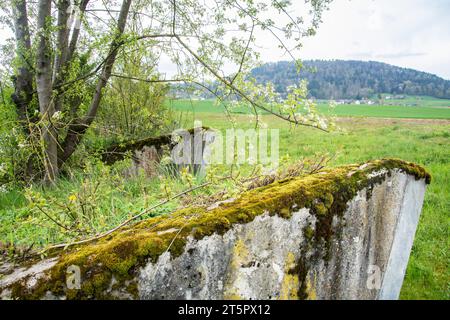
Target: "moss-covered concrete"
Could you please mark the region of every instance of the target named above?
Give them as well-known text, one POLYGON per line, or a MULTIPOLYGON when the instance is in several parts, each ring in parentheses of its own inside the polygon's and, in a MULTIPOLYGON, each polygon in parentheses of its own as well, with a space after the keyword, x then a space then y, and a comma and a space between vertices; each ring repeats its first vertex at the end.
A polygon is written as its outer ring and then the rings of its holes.
MULTIPOLYGON (((133 152, 137 150, 142 150, 145 146, 149 147, 153 146, 158 150, 165 146, 172 148, 175 144, 173 140, 171 134, 154 137, 150 137, 142 139, 137 140, 133 140, 120 143, 115 143, 105 148, 105 150, 100 152, 102 161, 107 164, 112 164, 118 161, 125 159, 128 152, 133 152)), ((209 127, 204 127, 200 128, 192 128, 187 130, 191 135, 194 134, 195 130, 201 129, 202 130, 209 130, 209 127)))
MULTIPOLYGON (((183 253, 188 237, 192 236, 196 239, 201 239, 214 233, 223 234, 232 228, 234 224, 248 223, 263 213, 277 214, 284 218, 289 218, 291 213, 301 208, 307 208, 317 217, 315 228, 307 230, 307 239, 327 244, 333 233, 331 225, 334 216, 343 214, 347 207, 347 203, 362 189, 370 190, 395 168, 430 184, 431 178, 424 168, 411 163, 396 159, 373 160, 363 165, 355 164, 329 169, 309 176, 284 180, 245 193, 233 202, 221 204, 218 208, 208 211, 203 208, 189 208, 178 211, 172 215, 152 218, 123 229, 95 242, 60 252, 53 252, 59 259, 56 265, 47 271, 47 277, 40 279, 32 289, 28 288, 24 279, 11 285, 12 297, 26 299, 37 299, 43 297, 49 290, 54 295, 65 296, 70 299, 111 298, 111 284, 114 277, 116 287, 121 284, 135 297, 137 293, 136 285, 133 280, 138 268, 149 262, 156 262, 159 256, 168 250, 174 258, 183 253), (81 290, 68 290, 65 285, 66 271, 69 265, 80 266, 82 275, 81 290), (375 176, 374 172, 382 173, 375 176)), ((288 266, 290 278, 286 278, 285 294, 289 296, 302 294, 307 288, 302 288, 296 294, 292 290, 292 285, 301 282, 304 287, 305 269, 300 265, 288 266)))

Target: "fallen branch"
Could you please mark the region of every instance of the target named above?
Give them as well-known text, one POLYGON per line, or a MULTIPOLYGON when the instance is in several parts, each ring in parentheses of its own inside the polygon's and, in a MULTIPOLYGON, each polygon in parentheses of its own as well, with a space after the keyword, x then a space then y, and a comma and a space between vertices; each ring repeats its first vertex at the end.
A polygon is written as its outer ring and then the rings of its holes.
POLYGON ((117 226, 103 233, 97 235, 90 238, 74 242, 68 243, 64 243, 48 247, 40 252, 38 253, 41 254, 53 249, 64 248, 71 246, 82 244, 97 240, 106 236, 114 232, 127 225, 131 222, 146 214, 155 209, 166 204, 171 201, 193 191, 206 187, 221 181, 233 178, 231 175, 221 178, 216 181, 212 182, 207 182, 202 184, 185 190, 149 208, 148 208, 126 220, 117 226))
MULTIPOLYGON (((255 177, 245 179, 237 180, 239 173, 234 177, 232 171, 230 174, 215 181, 206 182, 200 185, 189 188, 149 208, 148 208, 126 220, 117 226, 105 232, 84 240, 68 243, 64 243, 48 247, 40 252, 40 254, 52 249, 62 248, 66 248, 70 246, 78 245, 97 240, 111 234, 112 233, 127 225, 131 222, 150 212, 155 209, 164 205, 175 199, 176 199, 196 190, 215 184, 220 181, 231 179, 237 184, 242 184, 251 180, 252 184, 246 188, 249 190, 266 185, 282 178, 285 178, 297 176, 304 172, 305 168, 305 164, 301 162, 301 168, 296 168, 294 163, 294 171, 291 166, 281 177, 276 175, 258 175, 255 177), (259 180, 263 176, 265 181, 259 180)), ((306 173, 311 174, 321 170, 333 158, 323 156, 313 164, 306 173)), ((252 176, 256 173, 253 171, 251 175, 252 176)))

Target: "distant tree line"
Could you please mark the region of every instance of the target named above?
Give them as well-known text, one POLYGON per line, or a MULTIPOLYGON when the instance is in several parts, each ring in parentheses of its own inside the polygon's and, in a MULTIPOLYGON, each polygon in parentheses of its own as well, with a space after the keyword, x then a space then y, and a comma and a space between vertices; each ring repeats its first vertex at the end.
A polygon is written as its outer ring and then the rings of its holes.
POLYGON ((285 95, 288 86, 296 84, 301 79, 307 79, 309 83, 308 89, 311 97, 322 99, 356 99, 367 98, 381 93, 432 96, 438 98, 450 98, 450 82, 432 74, 410 69, 402 68, 379 62, 374 62, 333 60, 329 61, 319 60, 308 60, 303 62, 303 67, 299 74, 294 63, 285 61, 265 64, 252 70, 252 74, 259 82, 264 83, 271 81, 278 93, 285 95))

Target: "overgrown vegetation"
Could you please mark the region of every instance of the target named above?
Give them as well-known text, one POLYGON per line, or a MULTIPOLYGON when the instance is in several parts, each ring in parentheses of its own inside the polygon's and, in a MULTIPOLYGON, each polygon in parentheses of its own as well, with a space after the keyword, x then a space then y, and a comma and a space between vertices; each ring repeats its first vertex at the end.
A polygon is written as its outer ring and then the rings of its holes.
POLYGON ((265 212, 287 218, 294 212, 297 204, 300 208, 309 208, 317 218, 314 239, 318 244, 325 243, 324 257, 331 240, 331 222, 335 216, 341 216, 345 211, 348 201, 354 197, 359 190, 372 187, 380 177, 370 177, 369 173, 385 169, 397 169, 412 175, 429 183, 431 178, 425 170, 417 165, 394 159, 371 161, 362 167, 358 164, 349 165, 299 178, 294 176, 304 171, 300 170, 295 173, 290 169, 286 175, 280 175, 280 180, 240 194, 234 202, 221 204, 211 209, 193 206, 180 210, 169 216, 164 216, 142 222, 129 229, 124 229, 110 235, 109 239, 101 239, 96 242, 82 245, 62 255, 56 265, 49 270, 49 279, 39 279, 37 286, 31 290, 27 289, 26 280, 12 284, 12 297, 39 299, 48 290, 55 294, 65 295, 68 299, 79 298, 110 298, 107 292, 113 275, 116 283, 132 279, 133 273, 146 258, 155 263, 162 253, 169 251, 173 258, 182 254, 189 235, 199 240, 214 233, 223 234, 237 223, 247 223, 265 212), (64 283, 66 271, 69 265, 79 265, 90 271, 84 280, 80 290, 66 289, 64 283), (178 231, 174 237, 174 230, 178 231))
MULTIPOLYGON (((261 119, 271 127, 280 128, 280 154, 285 155, 282 166, 287 169, 298 159, 318 160, 317 155, 328 153, 332 155, 327 165, 332 166, 359 162, 393 156, 423 165, 432 173, 433 179, 426 192, 424 206, 402 292, 402 298, 412 299, 421 298, 448 299, 446 284, 449 278, 447 241, 448 237, 447 222, 449 188, 450 156, 448 150, 450 125, 446 122, 430 120, 346 119, 339 120, 337 124, 342 130, 331 133, 322 133, 312 129, 292 130, 286 123, 263 115, 261 119)), ((201 181, 186 173, 186 177, 147 179, 143 175, 125 180, 121 174, 121 169, 128 164, 129 159, 110 168, 97 160, 82 171, 75 171, 59 183, 56 189, 48 189, 35 185, 30 190, 51 201, 78 206, 86 196, 78 194, 84 192, 83 183, 87 183, 92 188, 99 183, 97 198, 93 197, 98 208, 92 220, 87 220, 91 235, 112 228, 130 216, 162 201, 168 197, 188 188, 189 184, 200 185, 201 181)), ((60 243, 87 237, 82 234, 61 229, 36 208, 32 216, 25 193, 19 187, 0 194, 0 237, 5 240, 4 246, 13 251, 11 244, 21 244, 16 250, 18 256, 35 242, 34 250, 56 242, 60 243)), ((202 205, 232 197, 241 190, 236 183, 226 180, 214 187, 198 190, 152 211, 141 218, 172 212, 179 206, 202 205)), ((229 122, 219 113, 200 113, 194 115, 206 125, 223 130, 229 127, 229 122)), ((252 128, 255 121, 244 115, 234 115, 239 128, 252 128)), ((222 167, 212 167, 208 179, 214 179, 229 173, 229 169, 222 167)), ((264 185, 265 181, 253 180, 247 182, 246 187, 264 185)), ((244 175, 251 173, 251 168, 240 168, 244 175)), ((63 213, 63 221, 73 221, 63 213)), ((264 176, 266 183, 271 181, 270 176, 264 176)), ((310 163, 309 168, 315 163, 310 163)))
MULTIPOLYGON (((307 82, 295 82, 280 94, 270 82, 262 84, 247 76, 259 58, 254 34, 256 30, 272 35, 288 53, 287 44, 299 49, 301 39, 314 34, 330 0, 305 1, 311 17, 307 20, 289 15, 286 23, 279 26, 265 17, 269 11, 285 18, 291 1, 217 1, 218 5, 212 9, 200 2, 168 0, 76 1, 74 10, 69 10, 70 1, 40 1, 12 0, 0 1, 2 26, 10 26, 15 36, 2 47, 0 78, 0 262, 3 258, 20 262, 55 245, 67 247, 81 241, 99 240, 99 252, 85 251, 68 259, 85 259, 92 254, 104 261, 110 261, 112 270, 124 275, 146 254, 155 256, 167 248, 167 238, 140 239, 138 248, 126 238, 113 243, 118 249, 110 256, 102 251, 103 237, 118 228, 147 218, 165 215, 180 209, 190 218, 192 209, 235 197, 243 192, 281 180, 311 174, 327 165, 347 164, 377 158, 397 157, 422 164, 430 169, 435 179, 427 194, 423 215, 405 284, 403 297, 446 297, 443 285, 448 279, 448 254, 445 244, 448 189, 449 155, 446 147, 449 143, 448 124, 433 123, 425 127, 413 124, 359 124, 355 121, 340 124, 349 131, 334 131, 334 122, 324 115, 385 115, 400 114, 406 117, 448 118, 448 110, 386 109, 341 112, 341 107, 330 109, 309 99, 307 82), (193 125, 194 120, 203 120, 203 125, 222 130, 229 128, 280 128, 280 166, 276 171, 266 172, 263 166, 210 165, 204 176, 194 174, 184 167, 175 173, 167 157, 160 158, 151 177, 143 169, 129 170, 135 163, 132 150, 125 150, 117 162, 104 164, 101 154, 111 146, 128 146, 169 133, 174 129, 193 125), (167 100, 169 89, 172 83, 193 84, 217 98, 217 106, 210 101, 198 103, 167 100), (158 65, 168 60, 177 68, 176 74, 170 77, 158 71, 158 65), (235 72, 224 72, 224 66, 234 66, 235 72), (231 24, 233 28, 231 37, 226 35, 231 24)), ((197 231, 196 236, 229 229, 230 216, 207 216, 209 228, 197 231)), ((109 270, 83 288, 94 296, 109 280, 109 270)), ((309 206, 319 215, 327 209, 325 198, 323 207, 309 206)), ((253 217, 255 210, 247 215, 237 215, 232 222, 253 217)), ((172 250, 181 250, 183 243, 176 243, 172 250)), ((293 58, 296 68, 300 69, 300 62, 293 58)))
POLYGON ((0 231, 3 247, 9 247, 14 250, 32 245, 38 248, 44 248, 49 245, 65 242, 70 242, 86 238, 113 228, 132 216, 185 191, 210 182, 211 184, 172 200, 139 217, 137 221, 150 217, 172 212, 177 208, 198 205, 203 206, 234 197, 242 191, 265 185, 277 180, 311 173, 323 168, 329 159, 325 157, 313 158, 293 162, 285 158, 276 172, 262 173, 263 167, 250 168, 248 165, 232 171, 225 165, 209 167, 204 177, 195 176, 185 169, 175 176, 167 173, 161 164, 157 178, 147 178, 142 170, 137 176, 123 176, 131 162, 129 158, 110 167, 94 157, 84 160, 83 169, 74 170, 56 186, 50 189, 38 185, 3 191, 0 195, 0 202, 2 206, 0 217, 1 221, 0 231))
POLYGON ((241 3, 225 0, 216 1, 215 5, 187 0, 122 0, 117 3, 112 1, 80 0, 73 4, 68 0, 49 1, 8 0, 0 2, 0 23, 14 34, 2 48, 1 79, 2 87, 10 88, 8 98, 3 94, 3 104, 12 104, 17 115, 17 127, 30 146, 28 159, 21 162, 24 168, 23 180, 40 180, 48 185, 55 184, 67 163, 83 144, 84 137, 96 123, 101 109, 103 109, 103 131, 110 138, 139 135, 138 128, 157 132, 164 123, 164 114, 157 108, 163 95, 163 83, 193 83, 207 89, 205 82, 215 79, 220 85, 220 91, 225 97, 234 96, 244 100, 255 110, 262 109, 297 125, 320 126, 314 120, 305 123, 288 113, 266 109, 265 103, 279 103, 275 96, 267 95, 267 86, 257 86, 253 81, 246 81, 248 72, 257 62, 259 56, 255 42, 254 31, 269 33, 294 59, 293 51, 299 49, 303 38, 313 35, 321 20, 321 15, 331 0, 304 1, 308 19, 288 13, 293 5, 290 1, 245 1, 241 3), (168 61, 177 69, 173 77, 166 78, 157 72, 158 66, 168 61), (236 67, 236 72, 224 72, 223 68, 230 65, 236 67), (268 11, 279 23, 266 18, 268 11), (124 122, 117 122, 116 115, 121 116, 124 122), (146 83, 154 84, 151 93, 146 83))

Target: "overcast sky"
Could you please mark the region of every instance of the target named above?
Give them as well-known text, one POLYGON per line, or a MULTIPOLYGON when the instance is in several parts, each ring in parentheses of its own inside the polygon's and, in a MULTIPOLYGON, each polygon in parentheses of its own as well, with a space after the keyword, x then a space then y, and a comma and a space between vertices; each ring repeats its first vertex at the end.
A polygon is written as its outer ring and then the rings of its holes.
MULTIPOLYGON (((303 48, 297 56, 302 59, 339 59, 372 60, 384 62, 399 66, 411 68, 432 73, 450 80, 450 0, 334 0, 329 11, 325 12, 317 34, 313 37, 305 39, 303 48)), ((264 47, 261 52, 263 61, 289 60, 289 56, 282 56, 281 52, 276 49, 277 43, 263 38, 264 47)), ((167 61, 162 61, 161 69, 168 73, 175 72, 175 67, 167 61)), ((6 30, 0 30, 0 41, 12 34, 6 30)), ((303 1, 293 0, 294 6, 302 6, 303 1)))
MULTIPOLYGON (((335 0, 331 5, 330 10, 324 14, 322 23, 316 36, 305 40, 304 47, 300 53, 301 59, 339 59, 374 60, 433 73, 446 79, 450 79, 450 0, 335 0)), ((264 50, 263 59, 272 61, 281 59, 279 55, 272 50, 264 50)))

